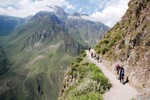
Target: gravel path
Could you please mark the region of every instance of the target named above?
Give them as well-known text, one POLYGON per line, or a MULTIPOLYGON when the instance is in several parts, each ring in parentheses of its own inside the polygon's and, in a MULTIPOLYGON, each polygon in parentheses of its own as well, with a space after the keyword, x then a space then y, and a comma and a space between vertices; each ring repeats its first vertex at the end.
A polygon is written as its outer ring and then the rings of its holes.
POLYGON ((120 83, 120 82, 113 73, 112 73, 107 69, 103 63, 99 63, 93 58, 91 58, 90 53, 89 51, 86 51, 87 55, 87 57, 91 62, 95 64, 102 70, 106 77, 108 77, 108 78, 112 84, 113 85, 109 91, 104 94, 104 100, 132 100, 133 98, 137 98, 136 97, 139 93, 138 91, 128 84, 128 83, 124 85, 120 83))

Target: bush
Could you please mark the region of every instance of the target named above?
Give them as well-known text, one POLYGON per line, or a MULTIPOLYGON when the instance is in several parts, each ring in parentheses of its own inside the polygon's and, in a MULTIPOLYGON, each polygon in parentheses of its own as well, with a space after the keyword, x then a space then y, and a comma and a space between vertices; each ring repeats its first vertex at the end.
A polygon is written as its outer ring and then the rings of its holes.
POLYGON ((99 94, 94 92, 90 92, 86 95, 82 95, 76 98, 79 98, 76 100, 103 100, 102 96, 99 94))
POLYGON ((66 100, 103 100, 102 95, 98 93, 94 92, 90 92, 88 93, 85 95, 86 94, 76 96, 74 95, 73 95, 69 98, 66 100))
POLYGON ((103 55, 108 51, 110 50, 106 47, 103 47, 101 50, 101 52, 103 55))
POLYGON ((111 84, 110 83, 103 73, 96 73, 98 74, 94 73, 93 74, 92 79, 98 82, 99 84, 100 82, 100 86, 98 90, 103 93, 107 90, 111 88, 111 84))
POLYGON ((84 59, 83 62, 81 57, 78 57, 71 66, 71 70, 66 74, 73 76, 71 77, 76 77, 77 81, 78 82, 74 84, 70 86, 69 86, 67 91, 65 91, 65 98, 61 100, 101 100, 103 99, 101 95, 104 93, 105 93, 106 90, 110 89, 111 85, 109 82, 109 81, 102 72, 95 64, 90 63, 87 65, 82 63, 87 63, 84 59))
POLYGON ((80 56, 83 57, 85 57, 86 56, 86 52, 83 50, 80 51, 80 56))
POLYGON ((109 40, 108 39, 105 39, 101 40, 101 44, 102 43, 108 44, 109 42, 109 40))
POLYGON ((108 45, 109 49, 115 44, 115 40, 111 40, 108 45))
POLYGON ((80 58, 79 56, 77 59, 76 57, 76 62, 80 63, 82 60, 81 56, 80 58))
POLYGON ((97 68, 95 64, 89 64, 89 67, 91 71, 95 73, 99 73, 102 72, 98 67, 97 68))

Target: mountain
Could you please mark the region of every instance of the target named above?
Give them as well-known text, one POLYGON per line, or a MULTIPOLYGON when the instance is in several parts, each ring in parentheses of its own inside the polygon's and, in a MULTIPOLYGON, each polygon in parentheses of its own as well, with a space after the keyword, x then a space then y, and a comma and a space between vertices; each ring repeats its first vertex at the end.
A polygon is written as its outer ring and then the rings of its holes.
POLYGON ((0 98, 5 100, 5 99, 9 98, 10 99, 29 99, 33 100, 50 98, 54 100, 58 97, 59 89, 61 86, 61 82, 63 78, 63 72, 65 68, 64 66, 68 64, 72 58, 72 56, 77 55, 81 49, 83 49, 87 46, 83 46, 76 41, 69 35, 61 24, 62 22, 58 19, 56 15, 51 14, 47 13, 37 13, 29 23, 19 28, 13 33, 12 33, 7 37, 4 40, 4 44, 3 46, 12 65, 6 73, 0 77, 4 77, 0 80, 4 82, 2 84, 9 84, 5 86, 1 84, 1 89, 2 88, 0 92, 1 94, 0 98), (40 88, 39 92, 43 92, 43 94, 41 98, 39 93, 39 95, 38 96, 38 85, 40 88))
POLYGON ((110 29, 102 23, 100 22, 93 22, 89 20, 85 20, 79 17, 78 17, 75 15, 76 16, 72 16, 72 18, 68 18, 68 20, 66 22, 66 26, 69 30, 69 34, 70 33, 73 35, 77 33, 78 33, 81 38, 87 43, 91 46, 93 46, 98 43, 98 42, 103 36, 106 31, 106 30, 110 29))
MULTIPOLYGON (((64 72, 69 64, 73 57, 78 55, 80 51, 88 48, 91 43, 85 41, 91 41, 92 37, 88 35, 85 40, 82 35, 82 31, 86 31, 84 34, 93 34, 93 37, 101 36, 104 32, 98 34, 100 35, 95 36, 97 33, 87 30, 81 28, 87 24, 93 26, 93 30, 99 30, 94 27, 94 25, 98 23, 82 19, 78 19, 82 22, 80 22, 75 19, 68 19, 68 15, 63 12, 61 8, 56 7, 57 11, 53 12, 49 12, 43 11, 39 12, 35 15, 28 18, 28 22, 23 24, 19 27, 14 30, 10 34, 6 36, 1 38, 1 45, 5 53, 4 59, 6 58, 10 65, 6 67, 7 69, 0 77, 0 99, 7 100, 45 100, 45 99, 52 100, 56 100, 59 95, 59 91, 62 86, 62 81, 64 77, 64 72), (79 25, 80 23, 82 27, 78 29, 79 25), (73 24, 73 28, 71 29, 72 26, 69 25, 73 24), (59 11, 63 13, 58 13, 59 11), (76 24, 78 27, 75 27, 76 24)), ((102 27, 106 27, 105 33, 108 27, 101 23, 102 27)), ((95 41, 95 38, 92 40, 95 41)))
MULTIPOLYGON (((123 16, 121 21, 117 23, 114 27, 107 32, 104 37, 96 47, 96 51, 102 55, 104 56, 102 57, 110 61, 112 65, 120 62, 124 65, 125 69, 126 77, 128 76, 130 84, 131 84, 135 87, 140 91, 143 92, 143 95, 146 96, 150 95, 150 76, 149 78, 150 72, 150 1, 148 0, 131 0, 129 3, 129 8, 124 16, 123 16)), ((114 66, 109 69, 114 70, 114 66)))
POLYGON ((7 69, 8 63, 5 52, 4 51, 2 47, 0 45, 0 75, 1 75, 6 72, 8 68, 7 69))
POLYGON ((14 28, 16 28, 23 24, 25 20, 23 18, 19 18, 15 17, 7 16, 0 15, 0 24, 1 22, 0 27, 0 35, 6 35, 10 33, 14 30, 16 29, 14 28))
POLYGON ((67 16, 68 15, 64 10, 64 9, 58 6, 47 6, 52 9, 53 9, 55 14, 57 14, 57 16, 60 15, 59 17, 67 16))

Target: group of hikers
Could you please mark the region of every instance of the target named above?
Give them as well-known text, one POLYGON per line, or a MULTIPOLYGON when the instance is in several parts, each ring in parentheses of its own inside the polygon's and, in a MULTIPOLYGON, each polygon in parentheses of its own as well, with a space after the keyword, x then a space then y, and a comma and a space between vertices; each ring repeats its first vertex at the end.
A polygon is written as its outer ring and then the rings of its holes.
MULTIPOLYGON (((128 82, 128 77, 127 77, 125 82, 124 83, 124 78, 125 68, 124 70, 123 65, 121 65, 117 64, 116 67, 117 78, 119 79, 122 84, 124 84, 128 82)), ((89 52, 91 53, 91 57, 96 59, 98 63, 99 62, 103 62, 102 61, 100 58, 99 54, 97 54, 91 51, 91 48, 89 48, 89 52)))
POLYGON ((121 65, 117 64, 116 67, 117 77, 123 85, 124 83, 125 85, 124 79, 124 75, 125 71, 123 67, 123 65, 121 65))
POLYGON ((101 62, 102 60, 100 58, 99 54, 97 54, 91 51, 91 48, 89 48, 89 52, 91 53, 91 57, 96 59, 98 61, 96 62, 101 62))

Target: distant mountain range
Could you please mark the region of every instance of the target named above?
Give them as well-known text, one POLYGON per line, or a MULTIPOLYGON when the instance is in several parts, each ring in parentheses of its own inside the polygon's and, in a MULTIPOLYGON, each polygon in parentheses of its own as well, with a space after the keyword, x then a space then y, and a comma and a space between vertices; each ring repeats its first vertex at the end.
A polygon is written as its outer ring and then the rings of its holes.
POLYGON ((107 26, 100 22, 95 22, 82 18, 82 16, 88 16, 85 14, 76 13, 72 14, 68 14, 61 8, 57 6, 53 7, 49 7, 54 9, 54 12, 50 12, 44 11, 38 12, 36 15, 21 19, 13 17, 6 16, 2 19, 2 25, 5 24, 6 28, 1 28, 0 32, 4 37, 1 36, 1 42, 0 42, 2 49, 0 49, 0 53, 2 52, 6 55, 0 56, 0 64, 3 59, 7 62, 0 69, 2 74, 0 77, 0 99, 7 100, 7 99, 18 100, 46 100, 44 99, 52 100, 56 100, 58 97, 59 91, 61 87, 64 73, 66 67, 70 62, 73 58, 75 56, 81 52, 79 51, 86 49, 91 46, 98 42, 99 38, 100 40, 104 34, 108 30, 108 26, 107 26), (40 93, 44 93, 41 97, 40 93), (9 19, 13 18, 13 21, 9 19), (11 29, 8 31, 5 29, 11 29))
MULTIPOLYGON (((76 12, 72 14, 67 14, 64 10, 63 8, 56 6, 49 6, 50 8, 54 10, 54 12, 52 12, 42 11, 38 13, 34 16, 30 16, 26 18, 19 18, 7 16, 0 16, 0 20, 1 24, 0 29, 0 35, 6 35, 14 31, 18 27, 32 21, 34 19, 39 16, 51 16, 56 22, 56 18, 58 23, 58 20, 60 25, 67 29, 68 33, 74 35, 78 34, 80 38, 82 38, 83 41, 92 46, 97 43, 99 39, 101 39, 103 35, 109 28, 109 27, 100 22, 94 22, 87 18, 87 17, 89 15, 76 12), (84 18, 85 16, 86 18, 84 18)), ((40 20, 42 19, 38 19, 36 20, 40 20)))
POLYGON ((5 16, 1 15, 0 18, 0 35, 6 35, 10 33, 14 30, 25 22, 26 21, 22 18, 13 17, 9 16, 5 16))

